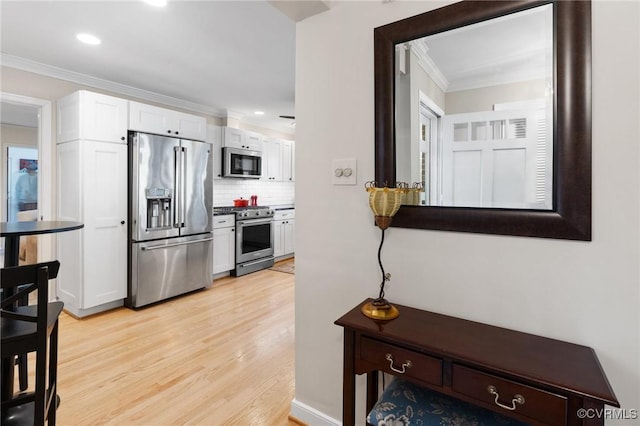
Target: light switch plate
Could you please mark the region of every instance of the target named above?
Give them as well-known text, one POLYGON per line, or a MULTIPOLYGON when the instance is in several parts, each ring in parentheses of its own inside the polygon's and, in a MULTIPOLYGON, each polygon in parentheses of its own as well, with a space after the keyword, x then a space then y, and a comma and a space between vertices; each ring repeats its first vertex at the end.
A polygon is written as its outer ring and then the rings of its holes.
POLYGON ((334 185, 357 185, 357 163, 356 159, 334 159, 333 161, 331 173, 332 175, 332 181, 334 185))

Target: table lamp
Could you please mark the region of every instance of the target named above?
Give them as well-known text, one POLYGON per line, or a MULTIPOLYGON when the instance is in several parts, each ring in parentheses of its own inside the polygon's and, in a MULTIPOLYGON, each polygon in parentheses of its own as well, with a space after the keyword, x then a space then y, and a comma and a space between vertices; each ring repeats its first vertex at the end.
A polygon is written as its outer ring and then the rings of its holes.
POLYGON ((407 188, 406 184, 401 182, 397 183, 395 188, 384 186, 378 186, 375 181, 365 183, 365 187, 369 195, 369 205, 375 216, 375 222, 382 232, 380 244, 378 250, 378 261, 382 276, 382 280, 380 284, 380 289, 378 297, 362 306, 361 310, 364 315, 375 320, 390 320, 398 317, 399 313, 398 309, 387 301, 384 297, 384 288, 385 284, 390 278, 390 274, 385 273, 381 258, 381 252, 384 241, 385 230, 391 225, 392 218, 402 204, 407 188))

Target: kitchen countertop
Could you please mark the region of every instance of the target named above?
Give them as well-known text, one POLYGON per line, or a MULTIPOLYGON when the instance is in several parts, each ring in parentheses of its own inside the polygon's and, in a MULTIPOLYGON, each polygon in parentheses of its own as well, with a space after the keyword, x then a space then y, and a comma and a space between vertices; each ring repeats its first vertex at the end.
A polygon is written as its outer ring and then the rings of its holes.
MULTIPOLYGON (((267 206, 276 211, 282 210, 295 209, 295 205, 293 204, 284 204, 280 205, 273 205, 267 206)), ((219 216, 224 215, 235 214, 232 212, 218 212, 214 211, 212 216, 219 216)))

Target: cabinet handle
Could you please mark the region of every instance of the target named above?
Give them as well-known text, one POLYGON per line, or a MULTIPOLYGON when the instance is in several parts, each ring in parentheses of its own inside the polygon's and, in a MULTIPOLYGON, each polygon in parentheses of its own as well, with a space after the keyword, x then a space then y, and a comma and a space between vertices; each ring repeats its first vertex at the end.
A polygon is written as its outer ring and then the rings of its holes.
POLYGON ((398 373, 403 374, 406 372, 406 368, 410 368, 412 367, 412 363, 410 360, 406 360, 401 366, 401 370, 394 367, 393 362, 394 362, 393 357, 389 352, 385 356, 386 360, 390 362, 389 366, 391 370, 398 373))
POLYGON ((125 221, 123 220, 120 222, 123 226, 125 223, 125 221))
POLYGON ((177 131, 173 132, 177 135, 179 134, 179 131, 177 131))
POLYGON ((172 133, 171 130, 168 130, 167 133, 170 134, 172 133))
POLYGON ((121 140, 124 141, 126 139, 123 135, 123 137, 121 137, 121 140))
POLYGON ((514 396, 511 402, 511 406, 504 405, 498 401, 499 395, 497 388, 492 385, 487 386, 487 390, 490 394, 495 396, 494 403, 498 406, 502 408, 507 410, 512 411, 516 410, 516 404, 524 405, 525 399, 522 395, 518 394, 514 395, 514 396))

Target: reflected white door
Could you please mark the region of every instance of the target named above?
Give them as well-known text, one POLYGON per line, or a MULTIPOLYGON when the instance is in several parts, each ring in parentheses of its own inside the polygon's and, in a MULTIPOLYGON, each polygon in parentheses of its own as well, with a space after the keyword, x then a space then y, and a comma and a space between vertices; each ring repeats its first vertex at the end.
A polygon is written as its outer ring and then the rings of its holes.
POLYGON ((547 184, 550 179, 551 170, 547 166, 548 140, 544 116, 544 110, 540 109, 526 110, 494 111, 449 115, 443 116, 443 195, 443 205, 465 207, 531 208, 540 209, 550 209, 550 192, 547 184))

